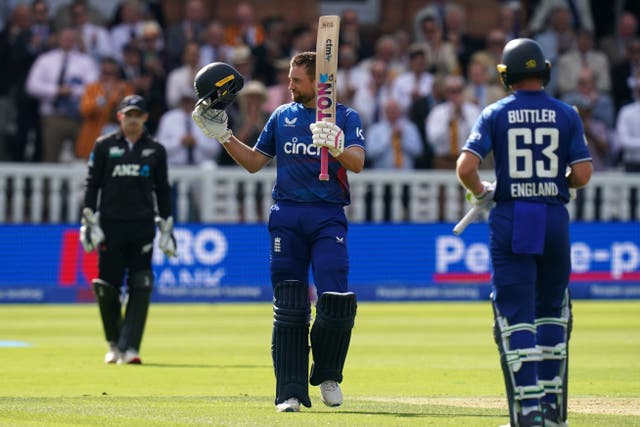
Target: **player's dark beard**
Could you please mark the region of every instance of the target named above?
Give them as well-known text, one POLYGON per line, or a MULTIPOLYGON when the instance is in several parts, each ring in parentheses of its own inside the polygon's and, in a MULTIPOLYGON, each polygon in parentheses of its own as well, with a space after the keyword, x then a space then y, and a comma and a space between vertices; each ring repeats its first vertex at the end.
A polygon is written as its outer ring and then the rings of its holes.
POLYGON ((315 94, 307 94, 300 92, 292 92, 292 97, 294 102, 304 104, 306 104, 310 102, 315 98, 315 94))

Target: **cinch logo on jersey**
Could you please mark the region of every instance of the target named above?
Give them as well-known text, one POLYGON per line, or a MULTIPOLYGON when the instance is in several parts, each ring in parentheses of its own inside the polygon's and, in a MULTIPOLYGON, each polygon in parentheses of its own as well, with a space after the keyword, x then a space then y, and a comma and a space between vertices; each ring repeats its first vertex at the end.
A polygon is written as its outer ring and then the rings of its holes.
POLYGON ((293 137, 292 141, 284 143, 284 152, 287 154, 301 155, 318 156, 320 155, 320 148, 312 144, 307 144, 299 142, 298 138, 293 137))
POLYGON ((148 165, 143 165, 142 167, 138 164, 120 164, 115 166, 112 173, 112 177, 120 177, 124 176, 131 177, 135 177, 139 176, 144 177, 148 177, 150 174, 150 170, 148 165))

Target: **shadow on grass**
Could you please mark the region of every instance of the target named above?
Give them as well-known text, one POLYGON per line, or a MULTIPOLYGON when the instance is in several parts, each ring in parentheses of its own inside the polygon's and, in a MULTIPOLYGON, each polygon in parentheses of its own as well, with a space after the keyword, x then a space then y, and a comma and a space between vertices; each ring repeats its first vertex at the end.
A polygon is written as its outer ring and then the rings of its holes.
POLYGON ((309 410, 304 409, 304 413, 325 414, 329 415, 336 414, 373 415, 390 416, 404 418, 438 417, 446 417, 450 418, 455 417, 464 417, 497 418, 504 418, 504 415, 498 415, 482 413, 463 413, 453 412, 449 413, 443 412, 435 413, 437 412, 400 412, 378 411, 353 411, 343 410, 332 412, 309 410))
POLYGON ((198 364, 176 363, 146 363, 146 362, 139 366, 144 367, 174 368, 199 368, 222 369, 253 369, 272 368, 272 365, 254 365, 248 364, 244 365, 240 364, 239 365, 217 364, 198 364))

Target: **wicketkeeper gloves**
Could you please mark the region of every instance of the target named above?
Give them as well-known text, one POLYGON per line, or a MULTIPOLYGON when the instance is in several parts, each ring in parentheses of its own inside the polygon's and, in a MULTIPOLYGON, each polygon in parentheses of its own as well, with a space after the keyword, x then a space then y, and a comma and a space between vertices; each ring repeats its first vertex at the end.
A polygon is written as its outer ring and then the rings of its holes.
POLYGON ((312 132, 312 136, 313 144, 319 147, 327 147, 329 152, 333 157, 338 157, 344 150, 344 134, 341 128, 333 123, 324 121, 318 121, 309 125, 312 132))
POLYGON ((105 237, 104 233, 99 224, 99 212, 94 213, 89 207, 85 207, 82 212, 80 234, 80 241, 85 252, 90 252, 96 249, 100 243, 104 241, 105 237))
POLYGON ((493 207, 494 199, 495 183, 490 183, 486 181, 482 181, 483 186, 483 190, 480 194, 476 196, 469 190, 466 191, 466 200, 474 206, 484 210, 489 211, 493 207))
POLYGON ((156 216, 155 221, 160 231, 160 236, 159 240, 158 245, 161 251, 168 257, 175 257, 177 253, 177 245, 176 240, 173 234, 173 223, 174 221, 172 216, 169 216, 166 220, 156 216))
POLYGON ((204 135, 210 138, 214 138, 222 144, 226 144, 232 135, 232 131, 228 127, 228 117, 225 111, 211 108, 207 108, 204 104, 201 104, 196 107, 192 113, 192 117, 197 126, 201 129, 204 135))

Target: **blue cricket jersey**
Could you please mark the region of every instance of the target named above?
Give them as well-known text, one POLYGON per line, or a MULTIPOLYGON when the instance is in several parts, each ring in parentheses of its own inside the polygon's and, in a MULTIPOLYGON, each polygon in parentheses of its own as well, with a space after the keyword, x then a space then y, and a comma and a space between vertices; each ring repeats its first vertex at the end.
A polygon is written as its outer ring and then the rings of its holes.
POLYGON ((564 174, 568 165, 591 160, 584 133, 582 122, 577 112, 569 105, 551 97, 545 91, 518 91, 485 108, 475 124, 463 149, 476 155, 482 159, 493 150, 497 184, 494 199, 499 202, 504 201, 525 200, 553 204, 566 204, 570 198, 568 184, 564 174))
MULTIPOLYGON (((312 144, 312 134, 309 126, 316 121, 314 108, 305 108, 301 103, 290 103, 281 106, 273 112, 261 133, 254 148, 265 155, 277 158, 277 174, 272 196, 274 200, 307 203, 321 202, 333 204, 346 205, 350 204, 350 193, 346 169, 329 154, 329 181, 320 181, 318 177, 320 170, 320 149, 312 144)), ((345 149, 352 146, 360 146, 364 151, 364 133, 359 115, 356 111, 341 104, 336 104, 336 124, 343 130, 345 137, 345 149)))

